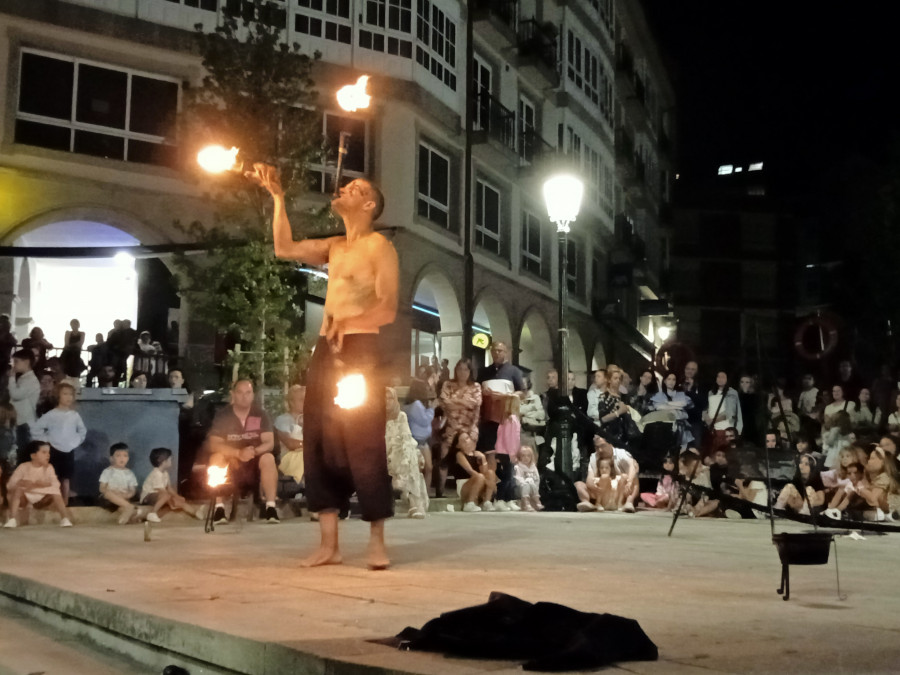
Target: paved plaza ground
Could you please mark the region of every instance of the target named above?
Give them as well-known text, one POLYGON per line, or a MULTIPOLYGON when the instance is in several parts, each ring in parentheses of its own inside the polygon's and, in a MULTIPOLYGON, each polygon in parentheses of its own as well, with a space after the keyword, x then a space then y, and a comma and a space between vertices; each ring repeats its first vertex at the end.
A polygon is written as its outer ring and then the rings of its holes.
MULTIPOLYGON (((398 517, 388 524, 388 541, 394 564, 387 572, 369 572, 363 562, 368 525, 355 519, 341 523, 344 565, 302 570, 297 560, 317 544, 318 525, 297 517, 274 527, 257 522, 227 525, 207 535, 199 522, 180 521, 158 525, 147 543, 141 526, 82 525, 66 530, 49 524, 0 531, 0 614, 20 607, 56 620, 71 636, 100 630, 117 634, 145 666, 122 672, 148 673, 161 663, 186 663, 191 673, 235 672, 268 675, 283 673, 521 673, 516 663, 453 659, 434 654, 403 652, 368 642, 423 623, 442 612, 481 603, 496 589, 532 601, 555 601, 583 611, 608 612, 637 619, 659 648, 659 662, 627 663, 607 670, 637 673, 892 673, 900 671, 900 535, 838 539, 842 600, 837 599, 834 555, 827 566, 792 567, 792 598, 785 603, 776 593, 781 569, 767 521, 680 520, 671 539, 665 536, 671 520, 662 514, 436 513, 421 522, 398 517), (142 648, 154 644, 153 659, 142 648)), ((29 639, 12 639, 6 629, 0 639, 0 673, 117 672, 113 670, 52 670, 32 660, 18 667, 29 639)), ((800 531, 804 526, 779 521, 778 530, 800 531)))

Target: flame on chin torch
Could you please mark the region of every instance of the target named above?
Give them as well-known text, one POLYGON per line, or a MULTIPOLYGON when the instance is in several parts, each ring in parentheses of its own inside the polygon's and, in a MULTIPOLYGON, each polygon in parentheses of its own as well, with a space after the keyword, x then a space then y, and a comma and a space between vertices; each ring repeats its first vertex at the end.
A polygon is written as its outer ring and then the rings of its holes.
POLYGON ((361 108, 368 108, 371 98, 366 91, 368 76, 364 75, 358 78, 356 84, 343 86, 336 94, 338 103, 345 111, 354 112, 361 108))
POLYGON ((360 407, 366 401, 366 384, 364 376, 358 372, 344 376, 337 384, 338 392, 334 400, 335 404, 341 408, 346 409, 352 409, 360 407))
POLYGON ((215 488, 225 484, 227 477, 227 467, 210 466, 207 468, 208 480, 208 487, 215 488))

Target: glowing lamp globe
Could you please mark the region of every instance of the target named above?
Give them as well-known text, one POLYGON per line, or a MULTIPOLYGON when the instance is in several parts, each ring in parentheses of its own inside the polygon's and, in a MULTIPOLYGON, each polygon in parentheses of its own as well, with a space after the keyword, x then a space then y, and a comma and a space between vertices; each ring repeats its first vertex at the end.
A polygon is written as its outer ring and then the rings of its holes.
POLYGON ((575 221, 580 208, 584 189, 583 182, 574 175, 564 174, 554 176, 545 181, 543 188, 544 199, 546 204, 550 220, 555 223, 559 232, 568 232, 570 223, 575 221))

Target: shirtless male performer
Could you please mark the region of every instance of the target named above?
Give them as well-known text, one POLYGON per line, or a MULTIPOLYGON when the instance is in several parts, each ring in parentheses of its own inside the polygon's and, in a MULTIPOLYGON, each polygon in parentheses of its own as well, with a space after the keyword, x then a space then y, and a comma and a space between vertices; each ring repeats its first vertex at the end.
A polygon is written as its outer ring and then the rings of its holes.
POLYGON ((367 561, 370 570, 386 569, 390 563, 384 543, 384 521, 393 514, 393 492, 387 468, 385 444, 385 392, 377 372, 377 337, 380 327, 393 322, 397 313, 399 268, 397 254, 392 244, 382 235, 373 231, 373 223, 383 211, 384 197, 376 186, 364 179, 355 179, 341 190, 330 206, 343 220, 347 235, 315 240, 294 241, 285 207, 285 199, 276 168, 263 164, 254 164, 254 170, 245 175, 271 193, 274 201, 273 224, 274 252, 279 257, 316 265, 328 263, 329 280, 320 336, 308 369, 304 421, 304 457, 308 508, 319 515, 321 542, 317 551, 303 561, 304 567, 342 563, 338 539, 338 514, 355 490, 358 496, 363 520, 371 522, 367 561), (338 381, 347 373, 362 373, 366 383, 366 400, 359 408, 343 409, 334 404, 338 381))

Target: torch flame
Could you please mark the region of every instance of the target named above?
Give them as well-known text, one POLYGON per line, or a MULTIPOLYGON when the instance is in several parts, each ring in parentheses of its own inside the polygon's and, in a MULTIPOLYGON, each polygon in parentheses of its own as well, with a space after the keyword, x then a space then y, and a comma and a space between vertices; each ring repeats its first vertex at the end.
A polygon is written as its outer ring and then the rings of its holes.
POLYGON ((365 75, 358 78, 356 84, 343 86, 336 94, 339 105, 346 111, 353 112, 360 108, 368 108, 371 97, 366 92, 366 88, 369 77, 365 75))
POLYGON ((229 151, 219 145, 212 145, 202 149, 197 156, 197 160, 200 166, 209 173, 219 173, 240 168, 237 162, 238 148, 232 147, 229 151))
POLYGON ((334 400, 335 404, 344 409, 353 409, 359 407, 365 402, 366 396, 366 383, 362 374, 356 373, 344 376, 337 384, 338 393, 334 400))
POLYGON ((208 487, 218 487, 226 482, 227 472, 227 467, 209 466, 207 470, 208 478, 208 487))

